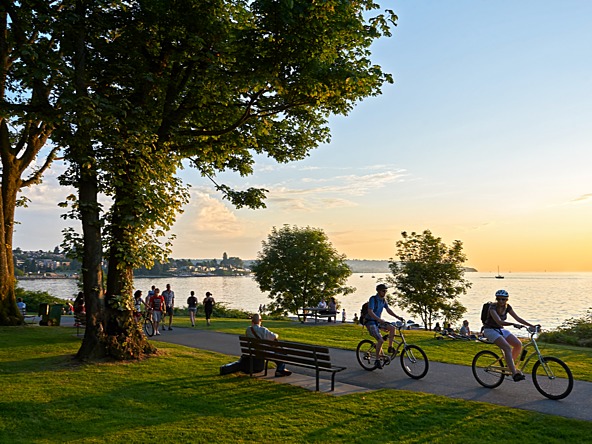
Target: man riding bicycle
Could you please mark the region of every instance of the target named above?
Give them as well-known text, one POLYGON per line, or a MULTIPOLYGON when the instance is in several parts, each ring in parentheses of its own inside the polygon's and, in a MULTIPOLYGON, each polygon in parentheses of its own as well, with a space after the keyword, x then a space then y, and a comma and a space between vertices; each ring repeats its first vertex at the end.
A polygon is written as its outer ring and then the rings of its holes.
POLYGON ((380 360, 380 356, 382 352, 382 346, 384 341, 380 332, 380 328, 389 332, 388 349, 388 353, 395 352, 392 346, 395 334, 395 327, 391 324, 381 319, 382 310, 386 309, 387 313, 403 322, 403 318, 395 314, 391 309, 386 300, 387 286, 383 284, 379 284, 376 288, 377 294, 370 298, 368 304, 368 311, 365 317, 365 325, 371 336, 375 338, 377 342, 376 347, 376 356, 375 367, 381 369, 382 365, 380 360))

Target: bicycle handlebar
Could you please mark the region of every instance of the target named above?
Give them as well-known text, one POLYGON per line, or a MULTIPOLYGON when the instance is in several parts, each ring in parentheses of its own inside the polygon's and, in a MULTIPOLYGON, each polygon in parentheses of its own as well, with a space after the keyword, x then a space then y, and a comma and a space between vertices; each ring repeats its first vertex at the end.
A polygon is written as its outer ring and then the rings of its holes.
POLYGON ((535 325, 534 327, 530 327, 520 324, 513 324, 514 327, 520 329, 525 328, 532 334, 540 333, 541 329, 541 325, 539 324, 535 325))

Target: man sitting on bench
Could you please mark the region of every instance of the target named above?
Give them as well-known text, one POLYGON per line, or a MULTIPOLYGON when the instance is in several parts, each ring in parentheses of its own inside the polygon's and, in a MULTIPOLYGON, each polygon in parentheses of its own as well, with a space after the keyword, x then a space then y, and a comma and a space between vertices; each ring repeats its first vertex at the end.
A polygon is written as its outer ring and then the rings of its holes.
POLYGON ((17 300, 17 306, 23 317, 27 316, 26 315, 26 302, 25 304, 20 296, 17 300))
MULTIPOLYGON (((261 325, 262 321, 262 318, 260 314, 254 314, 251 319, 251 326, 246 329, 246 336, 252 338, 268 340, 272 341, 276 341, 279 339, 279 335, 276 334, 261 325)), ((276 365, 276 369, 275 376, 280 377, 288 376, 293 373, 285 368, 285 363, 279 361, 275 361, 276 365)))

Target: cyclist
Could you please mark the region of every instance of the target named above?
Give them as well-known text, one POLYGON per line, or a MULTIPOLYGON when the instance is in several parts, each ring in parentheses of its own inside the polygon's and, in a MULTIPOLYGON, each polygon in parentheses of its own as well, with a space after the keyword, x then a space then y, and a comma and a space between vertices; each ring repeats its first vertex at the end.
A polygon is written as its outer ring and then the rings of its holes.
POLYGON ((502 351, 506 360, 509 369, 512 373, 513 380, 517 382, 525 379, 524 375, 516 369, 514 362, 518 359, 522 350, 522 342, 509 331, 502 327, 512 325, 518 325, 506 320, 509 313, 520 324, 532 327, 536 327, 519 317, 508 303, 509 295, 507 291, 502 289, 497 291, 495 295, 496 299, 496 303, 490 304, 488 315, 483 327, 483 335, 491 342, 498 346, 502 351))
POLYGON ((388 287, 384 284, 379 284, 376 288, 377 294, 370 298, 368 304, 368 311, 366 315, 365 325, 371 336, 375 338, 377 342, 376 347, 376 355, 375 368, 381 369, 382 365, 380 360, 380 356, 382 352, 382 346, 384 341, 379 329, 385 330, 389 332, 388 349, 388 353, 394 353, 393 346, 392 348, 395 332, 395 328, 392 324, 388 323, 381 318, 382 310, 385 309, 392 316, 402 321, 404 319, 394 313, 389 306, 386 300, 386 295, 388 287))

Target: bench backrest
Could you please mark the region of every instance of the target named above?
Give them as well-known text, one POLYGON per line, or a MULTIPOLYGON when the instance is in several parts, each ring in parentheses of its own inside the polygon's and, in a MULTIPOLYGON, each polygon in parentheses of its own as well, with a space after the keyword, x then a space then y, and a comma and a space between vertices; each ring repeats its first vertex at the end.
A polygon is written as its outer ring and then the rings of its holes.
POLYGON ((329 349, 326 347, 287 341, 274 341, 251 338, 244 336, 240 336, 241 353, 246 354, 253 355, 258 358, 264 359, 277 360, 288 363, 309 365, 322 368, 331 368, 329 349))

